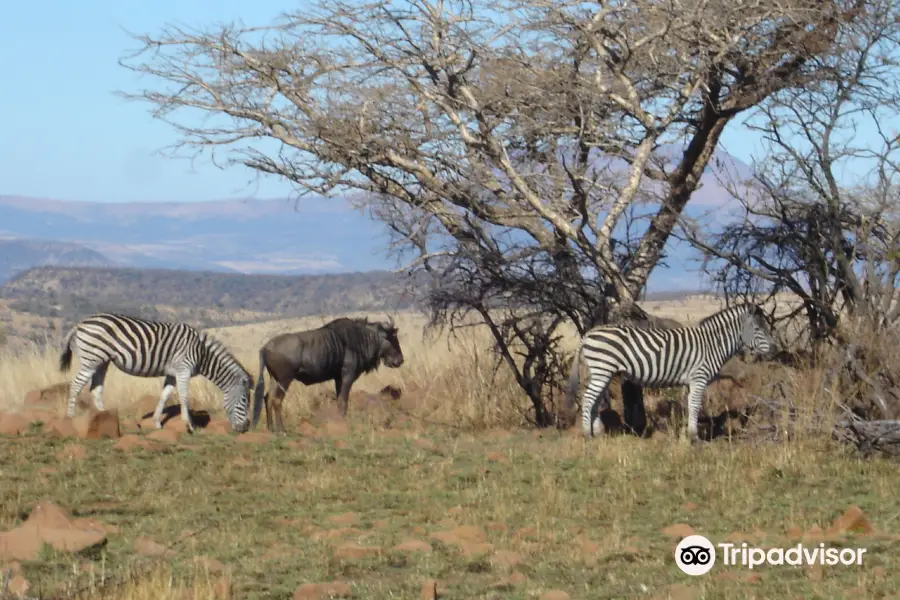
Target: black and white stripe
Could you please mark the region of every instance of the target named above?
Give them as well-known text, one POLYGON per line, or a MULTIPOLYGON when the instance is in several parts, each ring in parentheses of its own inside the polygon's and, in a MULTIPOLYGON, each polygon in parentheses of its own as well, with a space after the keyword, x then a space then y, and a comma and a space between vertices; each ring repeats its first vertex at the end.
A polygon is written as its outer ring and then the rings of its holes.
POLYGON ((90 380, 94 404, 98 410, 103 410, 102 389, 110 362, 126 374, 141 377, 165 377, 163 388, 154 415, 156 427, 161 428, 161 413, 171 392, 177 387, 181 408, 181 417, 187 424, 189 430, 193 430, 187 405, 189 382, 194 375, 202 375, 214 383, 224 394, 223 404, 234 431, 243 432, 249 428, 249 399, 253 378, 236 359, 220 342, 184 323, 152 321, 116 314, 105 313, 87 317, 75 325, 66 337, 60 356, 60 371, 66 371, 70 367, 73 354, 79 358, 80 367, 70 386, 67 410, 68 417, 74 416, 77 396, 90 380))
POLYGON ((688 385, 689 414, 687 428, 691 441, 696 441, 698 417, 707 384, 716 378, 725 362, 745 348, 760 356, 769 354, 774 342, 760 306, 744 304, 725 309, 701 320, 697 326, 667 329, 609 325, 592 328, 583 337, 572 364, 567 393, 567 403, 572 406, 579 382, 579 361, 583 356, 589 372, 589 381, 582 402, 582 429, 585 437, 594 437, 595 415, 609 407, 607 388, 613 376, 617 374, 645 387, 658 388, 688 385))

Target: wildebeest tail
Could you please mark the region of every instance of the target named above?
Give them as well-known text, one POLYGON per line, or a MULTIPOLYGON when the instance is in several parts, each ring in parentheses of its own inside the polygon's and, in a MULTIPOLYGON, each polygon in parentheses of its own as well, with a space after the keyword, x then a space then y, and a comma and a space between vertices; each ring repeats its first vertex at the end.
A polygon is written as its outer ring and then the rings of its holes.
POLYGON ((265 373, 266 369, 265 354, 264 348, 259 351, 259 373, 256 384, 254 394, 254 399, 252 425, 255 428, 258 423, 264 401, 265 387, 265 373))
POLYGON ((59 360, 59 368, 61 372, 66 372, 70 368, 72 360, 73 352, 71 346, 78 327, 73 327, 67 335, 63 343, 59 360))
POLYGON ((571 409, 574 405, 574 398, 577 393, 580 380, 580 362, 583 350, 583 345, 580 344, 578 349, 575 354, 571 364, 571 368, 566 393, 566 405, 567 409, 571 409))

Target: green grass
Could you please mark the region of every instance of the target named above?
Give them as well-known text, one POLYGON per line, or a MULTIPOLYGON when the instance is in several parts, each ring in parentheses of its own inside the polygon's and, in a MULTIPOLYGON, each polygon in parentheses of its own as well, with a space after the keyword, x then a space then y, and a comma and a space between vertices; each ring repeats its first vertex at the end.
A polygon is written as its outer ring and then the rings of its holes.
POLYGON ((562 589, 573 598, 663 598, 680 583, 696 590, 696 598, 882 598, 894 593, 893 575, 900 566, 896 535, 900 527, 896 464, 878 459, 864 461, 830 445, 797 443, 756 447, 720 441, 692 449, 663 436, 658 439, 607 438, 585 445, 578 436, 548 432, 460 434, 444 429, 389 435, 360 424, 344 439, 289 436, 259 445, 203 434, 185 438, 179 445, 156 452, 114 450, 112 440, 85 442, 87 459, 58 462, 54 455, 69 442, 38 435, 0 439, 0 518, 9 529, 40 499, 53 500, 77 516, 88 516, 120 528, 99 555, 86 559, 54 551, 22 568, 34 591, 78 587, 72 564, 93 560, 115 582, 149 561, 165 561, 176 578, 190 578, 196 571, 190 558, 199 554, 217 559, 230 568, 234 598, 289 598, 303 582, 346 581, 359 599, 417 598, 424 579, 438 579, 444 598, 537 599, 545 590, 562 589), (764 546, 796 545, 784 536, 790 526, 826 528, 850 503, 861 507, 879 534, 835 543, 869 548, 862 567, 823 567, 819 578, 803 567, 762 567, 755 583, 717 578, 726 569, 744 577, 751 571, 716 565, 709 575, 689 578, 674 565, 673 550, 679 539, 666 537, 659 530, 675 523, 686 523, 716 543, 733 533, 765 532, 764 546), (458 547, 428 538, 432 533, 453 528, 454 524, 479 527, 493 550, 518 552, 522 562, 510 569, 494 563, 491 552, 466 556, 458 547), (146 559, 132 550, 138 536, 149 536, 176 552, 169 559, 146 559), (381 554, 355 560, 337 559, 334 549, 344 541, 383 548, 381 554), (359 515, 354 531, 340 539, 327 539, 320 531, 340 528, 328 518, 348 512, 359 515), (432 553, 404 555, 391 549, 408 538, 429 541, 432 553), (508 588, 492 587, 515 570, 528 580, 508 588), (510 462, 488 460, 488 453, 502 453, 510 462), (49 464, 56 471, 37 473, 49 464))

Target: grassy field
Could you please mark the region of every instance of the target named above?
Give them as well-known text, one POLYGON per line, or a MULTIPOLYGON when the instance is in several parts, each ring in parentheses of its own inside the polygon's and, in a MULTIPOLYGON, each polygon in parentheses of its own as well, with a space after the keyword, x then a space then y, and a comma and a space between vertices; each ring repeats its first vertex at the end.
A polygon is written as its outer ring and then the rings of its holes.
MULTIPOLYGON (((22 436, 1 438, 0 526, 14 529, 38 501, 51 500, 76 517, 89 517, 111 527, 105 547, 86 556, 44 549, 39 560, 20 562, 31 596, 101 598, 316 598, 304 584, 335 583, 334 590, 356 599, 419 598, 424 582, 435 579, 439 598, 536 599, 554 589, 574 598, 898 598, 895 584, 900 562, 900 514, 896 462, 861 459, 833 442, 801 433, 778 445, 721 439, 692 448, 660 432, 645 440, 616 435, 585 443, 576 431, 532 431, 522 426, 523 399, 503 370, 494 376, 484 333, 474 329, 458 340, 423 335, 420 315, 397 315, 407 362, 400 370, 382 369, 357 383, 348 424, 333 419, 332 386, 292 387, 286 402, 287 437, 197 434, 143 449, 120 450, 113 439, 77 442, 45 435, 37 428, 22 436), (679 571, 672 556, 679 539, 691 530, 717 543, 729 540, 765 548, 826 545, 867 548, 862 566, 739 568, 717 563, 709 574, 693 578, 679 571), (829 533, 832 523, 853 504, 861 509, 874 531, 864 535, 829 533), (389 383, 405 391, 395 402, 367 397, 389 383)), ((0 407, 15 411, 27 391, 66 381, 52 353, 7 357, 0 361, 0 407)), ((215 332, 256 375, 258 344, 275 332, 320 324, 321 318, 223 328, 215 332)), ((112 371, 105 394, 108 407, 118 407, 124 429, 131 430, 140 396, 158 394, 160 381, 130 378, 112 371)), ((710 313, 709 306, 659 302, 653 313, 689 320, 710 313)), ((192 404, 219 415, 221 398, 208 383, 194 379, 192 404)), ((799 374, 789 380, 804 407, 816 405, 815 374, 799 374)))

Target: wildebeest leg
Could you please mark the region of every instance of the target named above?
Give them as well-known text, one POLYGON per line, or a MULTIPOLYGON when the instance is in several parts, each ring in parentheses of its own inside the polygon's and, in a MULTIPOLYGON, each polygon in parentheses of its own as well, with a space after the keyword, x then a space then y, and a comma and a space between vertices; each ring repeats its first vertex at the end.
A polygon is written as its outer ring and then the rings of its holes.
POLYGON ((282 412, 282 404, 288 388, 290 386, 292 379, 285 381, 280 381, 276 379, 274 388, 266 397, 266 404, 267 426, 270 431, 283 432, 285 431, 282 412), (273 430, 273 412, 274 414, 274 421, 275 427, 273 430))
POLYGON ((345 375, 335 379, 336 387, 338 407, 342 417, 346 417, 348 409, 349 397, 349 392, 356 378, 351 375, 349 376, 345 375), (338 381, 341 381, 340 385, 338 385, 338 381))

